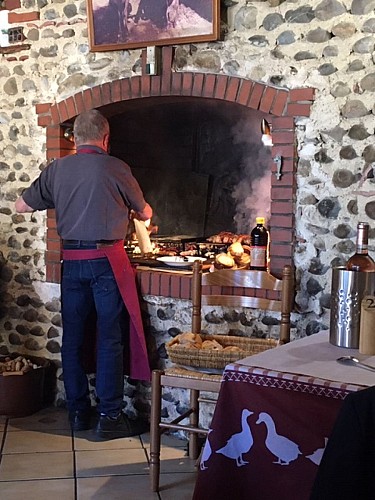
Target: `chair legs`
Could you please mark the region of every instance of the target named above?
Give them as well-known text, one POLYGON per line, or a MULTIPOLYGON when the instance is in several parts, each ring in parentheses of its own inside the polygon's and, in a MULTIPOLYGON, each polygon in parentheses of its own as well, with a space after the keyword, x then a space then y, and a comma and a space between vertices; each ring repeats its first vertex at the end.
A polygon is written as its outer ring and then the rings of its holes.
POLYGON ((151 488, 154 492, 159 491, 160 465, 161 434, 159 424, 161 420, 161 377, 163 372, 159 370, 153 370, 152 375, 151 407, 150 428, 150 470, 151 488))
MULTIPOLYGON (((192 411, 189 418, 191 427, 198 428, 199 420, 199 391, 195 389, 190 389, 190 407, 192 411)), ((197 459, 199 454, 198 443, 198 436, 197 432, 189 432, 189 458, 193 459, 197 459)))

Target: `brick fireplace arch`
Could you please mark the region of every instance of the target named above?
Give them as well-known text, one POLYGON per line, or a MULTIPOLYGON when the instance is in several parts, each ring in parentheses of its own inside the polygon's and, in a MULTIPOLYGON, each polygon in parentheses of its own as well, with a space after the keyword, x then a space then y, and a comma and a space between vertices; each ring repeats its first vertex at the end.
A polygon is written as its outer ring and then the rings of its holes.
MULTIPOLYGON (((271 215, 269 223, 271 238, 270 252, 271 258, 271 273, 280 277, 282 268, 286 264, 292 264, 294 235, 294 202, 296 186, 295 174, 297 159, 295 139, 295 117, 309 117, 314 97, 314 88, 287 89, 274 87, 261 83, 228 75, 190 72, 176 72, 172 71, 173 55, 173 47, 164 47, 162 54, 163 69, 160 75, 152 76, 146 74, 105 83, 85 90, 54 104, 36 104, 39 125, 46 128, 47 142, 47 159, 58 158, 73 153, 73 144, 64 138, 64 124, 71 122, 78 113, 94 108, 101 108, 104 114, 113 114, 117 112, 111 106, 128 100, 162 96, 176 96, 197 97, 222 100, 234 103, 269 114, 272 125, 272 134, 273 142, 270 167, 272 172, 271 195, 271 215), (276 176, 277 165, 273 160, 277 155, 282 157, 282 175, 279 180, 276 176)), ((53 210, 48 210, 47 218, 46 278, 48 282, 60 283, 60 240, 57 234, 53 210)))

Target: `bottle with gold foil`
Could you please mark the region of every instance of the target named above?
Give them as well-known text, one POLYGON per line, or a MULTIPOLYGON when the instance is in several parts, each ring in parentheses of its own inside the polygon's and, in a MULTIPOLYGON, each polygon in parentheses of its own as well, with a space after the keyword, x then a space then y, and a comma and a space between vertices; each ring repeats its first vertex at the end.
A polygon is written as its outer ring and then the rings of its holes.
POLYGON ((357 226, 357 237, 356 250, 355 254, 351 256, 346 265, 346 269, 353 271, 370 272, 375 271, 375 262, 368 253, 368 242, 369 224, 365 222, 359 222, 357 226))

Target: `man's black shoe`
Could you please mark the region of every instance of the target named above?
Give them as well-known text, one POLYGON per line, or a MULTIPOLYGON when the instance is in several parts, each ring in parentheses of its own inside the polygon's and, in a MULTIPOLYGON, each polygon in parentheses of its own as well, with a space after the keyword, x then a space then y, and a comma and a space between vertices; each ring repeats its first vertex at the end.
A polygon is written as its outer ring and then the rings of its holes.
POLYGON ((127 417, 122 412, 116 417, 109 417, 105 415, 100 415, 95 431, 96 434, 99 438, 107 440, 130 437, 142 434, 149 430, 149 425, 145 421, 139 420, 132 420, 127 417))
POLYGON ((87 430, 91 428, 91 414, 90 410, 78 410, 70 412, 69 413, 69 419, 72 431, 82 431, 87 430))

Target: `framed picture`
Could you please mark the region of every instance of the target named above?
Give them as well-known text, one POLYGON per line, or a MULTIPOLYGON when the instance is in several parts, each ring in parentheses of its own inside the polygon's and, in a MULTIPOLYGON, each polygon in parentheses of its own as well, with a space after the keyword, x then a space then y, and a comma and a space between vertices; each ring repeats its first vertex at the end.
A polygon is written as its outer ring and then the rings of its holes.
POLYGON ((141 47, 211 41, 218 39, 220 27, 219 0, 87 0, 90 47, 92 51, 101 51, 120 50, 141 47))

